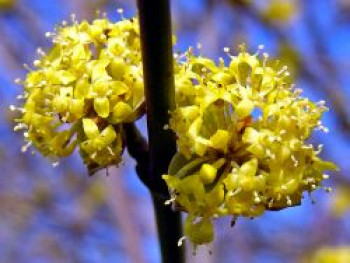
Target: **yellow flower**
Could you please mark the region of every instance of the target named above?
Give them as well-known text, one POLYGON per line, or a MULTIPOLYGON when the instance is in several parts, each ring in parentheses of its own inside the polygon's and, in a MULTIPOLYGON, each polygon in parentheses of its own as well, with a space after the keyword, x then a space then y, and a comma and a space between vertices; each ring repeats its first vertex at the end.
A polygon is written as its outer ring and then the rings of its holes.
POLYGON ((90 23, 85 21, 77 22, 73 16, 71 26, 65 22, 53 33, 46 33, 47 37, 52 38, 53 46, 47 54, 39 49, 40 58, 33 62, 35 69, 31 69, 24 81, 17 81, 24 86, 24 94, 18 97, 25 99, 18 123, 14 130, 24 129, 25 140, 29 143, 22 148, 24 152, 31 144, 44 155, 49 157, 54 161, 61 157, 71 154, 78 145, 82 157, 87 165, 104 167, 113 164, 120 163, 124 146, 122 140, 122 123, 135 121, 143 112, 144 96, 139 32, 137 19, 123 20, 114 24, 105 18, 99 18, 90 23))
MULTIPOLYGON (((322 115, 327 109, 323 102, 315 103, 300 96, 300 90, 294 88, 289 78, 289 73, 286 67, 279 68, 275 63, 268 63, 266 53, 260 58, 259 53, 249 54, 242 44, 240 53, 233 57, 225 47, 231 61, 227 67, 222 60, 218 65, 208 58, 194 55, 191 48, 175 67, 176 95, 176 108, 171 114, 169 126, 177 135, 178 154, 174 156, 167 175, 163 176, 172 194, 172 198, 180 208, 189 214, 188 223, 195 219, 199 222, 220 216, 230 215, 234 217, 258 217, 268 210, 278 210, 293 206, 299 205, 305 192, 309 193, 322 187, 322 182, 326 178, 325 171, 338 169, 333 163, 324 161, 318 156, 322 149, 321 144, 316 148, 306 142, 314 130, 329 131, 320 121, 322 115)), ((199 244, 211 241, 212 237, 203 233, 203 237, 196 233, 202 226, 187 223, 187 235, 192 243, 199 244)))
POLYGON ((184 231, 185 233, 188 237, 191 242, 198 245, 207 243, 212 241, 214 236, 213 226, 211 220, 207 218, 202 218, 195 222, 196 220, 197 219, 192 216, 188 216, 185 223, 184 231))

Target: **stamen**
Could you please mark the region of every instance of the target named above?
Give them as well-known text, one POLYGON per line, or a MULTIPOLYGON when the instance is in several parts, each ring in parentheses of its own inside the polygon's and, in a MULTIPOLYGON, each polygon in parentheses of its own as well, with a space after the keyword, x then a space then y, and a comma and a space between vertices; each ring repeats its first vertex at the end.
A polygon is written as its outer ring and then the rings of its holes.
POLYGON ((39 47, 38 49, 37 47, 37 52, 40 56, 44 56, 47 54, 42 50, 43 49, 39 47))
POLYGON ((323 144, 319 144, 318 147, 317 151, 315 151, 316 154, 320 154, 322 152, 323 148, 323 144))
POLYGON ((264 54, 263 52, 263 68, 267 67, 266 66, 267 61, 269 57, 269 54, 265 52, 264 54))
POLYGON ((33 71, 29 66, 28 64, 24 63, 23 66, 26 70, 31 71, 33 71))
POLYGON ((255 190, 254 195, 254 201, 257 205, 258 204, 261 202, 261 198, 259 197, 257 192, 255 190))
POLYGON ((328 174, 324 174, 323 173, 322 178, 325 180, 329 179, 330 176, 328 174))
POLYGON ((28 142, 28 143, 22 146, 21 148, 21 152, 23 153, 27 151, 28 149, 32 144, 32 142, 28 142))
POLYGON ((13 129, 15 131, 17 131, 28 128, 26 124, 20 123, 16 125, 13 129))
POLYGON ((292 202, 290 196, 286 196, 287 201, 287 205, 290 206, 292 205, 292 202))
POLYGON ((174 196, 172 196, 170 199, 165 201, 164 204, 165 205, 171 205, 174 201, 175 203, 176 197, 174 196))
POLYGON ((299 162, 298 161, 294 155, 291 155, 291 158, 294 163, 294 167, 297 167, 299 162))
POLYGON ((299 88, 298 88, 294 90, 294 94, 298 96, 303 92, 303 90, 299 88))
POLYGON ((112 156, 115 156, 115 154, 110 146, 108 146, 107 149, 112 156))
POLYGON ((317 106, 322 107, 324 107, 326 102, 324 100, 320 100, 322 101, 317 102, 317 106))
POLYGON ((33 64, 35 67, 39 67, 41 65, 41 61, 39 60, 35 60, 34 59, 33 64))
POLYGON ((53 168, 54 167, 57 167, 59 165, 59 161, 56 161, 52 163, 53 168))
POLYGON ((233 191, 229 191, 227 195, 230 197, 234 196, 241 192, 242 190, 242 188, 237 188, 237 189, 233 191))
POLYGON ((185 241, 186 237, 187 236, 185 236, 181 237, 178 241, 178 244, 177 242, 178 247, 182 246, 184 241, 185 241))
POLYGON ((75 24, 77 23, 76 16, 75 12, 74 14, 73 12, 70 16, 72 23, 75 24))

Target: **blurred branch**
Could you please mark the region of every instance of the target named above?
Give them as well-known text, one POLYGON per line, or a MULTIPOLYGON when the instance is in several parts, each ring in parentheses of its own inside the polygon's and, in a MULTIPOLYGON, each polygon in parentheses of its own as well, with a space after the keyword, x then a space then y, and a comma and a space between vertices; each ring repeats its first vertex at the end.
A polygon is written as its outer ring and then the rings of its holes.
POLYGON ((15 70, 22 68, 21 65, 21 61, 23 61, 23 57, 22 54, 19 49, 14 40, 4 29, 0 27, 0 34, 2 38, 1 43, 0 45, 3 47, 5 56, 9 61, 11 63, 7 63, 12 66, 17 69, 15 70))
POLYGON ((98 11, 103 8, 102 7, 106 5, 108 1, 106 0, 95 0, 97 1, 89 0, 74 0, 68 2, 72 5, 72 9, 74 13, 78 12, 80 18, 89 20, 90 19, 95 15, 97 11, 98 11))
POLYGON ((133 220, 131 210, 133 206, 131 201, 125 189, 121 175, 116 169, 113 169, 113 176, 106 178, 105 183, 108 192, 107 197, 107 201, 113 213, 113 216, 117 219, 119 230, 122 234, 124 241, 123 243, 125 251, 129 257, 130 262, 140 263, 145 262, 145 257, 144 257, 140 247, 141 241, 140 233, 135 226, 135 221, 133 220))
POLYGON ((21 20, 26 28, 26 32, 28 32, 28 36, 32 40, 30 41, 36 45, 40 45, 45 42, 44 34, 45 22, 34 12, 27 6, 25 6, 22 4, 18 4, 14 9, 13 11, 16 16, 21 20))

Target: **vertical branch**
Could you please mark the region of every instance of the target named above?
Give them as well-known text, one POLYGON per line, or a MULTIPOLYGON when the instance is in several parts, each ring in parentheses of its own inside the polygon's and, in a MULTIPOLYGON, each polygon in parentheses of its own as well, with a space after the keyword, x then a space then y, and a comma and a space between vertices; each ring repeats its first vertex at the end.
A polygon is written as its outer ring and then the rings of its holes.
POLYGON ((167 187, 161 176, 167 172, 169 162, 176 151, 176 144, 174 135, 169 131, 164 130, 164 125, 169 122, 169 110, 173 109, 175 104, 174 97, 173 57, 172 44, 170 6, 169 0, 152 1, 148 0, 137 0, 139 13, 143 64, 144 81, 146 94, 147 119, 149 143, 149 171, 150 181, 153 190, 152 194, 162 255, 162 260, 164 263, 173 262, 179 263, 184 262, 184 257, 183 248, 177 246, 177 242, 181 235, 181 218, 179 212, 175 212, 168 206, 164 206, 164 201, 169 198, 167 187))

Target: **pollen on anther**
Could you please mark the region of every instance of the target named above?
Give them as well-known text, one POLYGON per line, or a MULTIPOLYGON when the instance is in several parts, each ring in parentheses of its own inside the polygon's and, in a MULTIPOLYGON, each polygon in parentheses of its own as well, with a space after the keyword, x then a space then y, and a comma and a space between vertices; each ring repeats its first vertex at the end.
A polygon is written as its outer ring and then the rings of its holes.
POLYGON ((183 245, 183 243, 186 238, 186 236, 184 236, 179 239, 177 244, 179 247, 183 245))
POLYGON ((229 53, 230 52, 230 48, 228 47, 224 47, 223 50, 225 53, 229 53))

